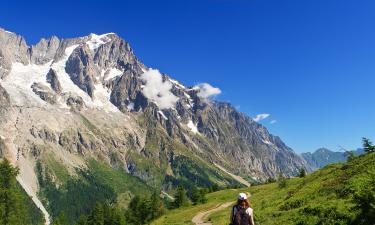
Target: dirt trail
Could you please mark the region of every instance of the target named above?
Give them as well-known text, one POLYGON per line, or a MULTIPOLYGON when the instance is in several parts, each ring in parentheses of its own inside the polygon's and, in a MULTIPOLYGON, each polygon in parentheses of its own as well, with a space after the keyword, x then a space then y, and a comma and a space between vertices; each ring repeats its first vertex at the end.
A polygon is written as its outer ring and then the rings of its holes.
MULTIPOLYGON (((193 217, 192 222, 196 225, 212 225, 212 223, 210 222, 204 222, 205 217, 206 218, 211 214, 215 212, 219 211, 228 207, 233 204, 235 203, 233 202, 227 202, 225 203, 217 205, 215 208, 210 209, 207 211, 200 212, 196 215, 193 217)), ((229 221, 229 218, 228 219, 229 221)))
POLYGON ((231 173, 221 166, 215 163, 214 164, 214 165, 224 172, 228 174, 233 177, 233 178, 247 187, 250 187, 251 185, 250 183, 243 178, 239 176, 235 175, 231 173))

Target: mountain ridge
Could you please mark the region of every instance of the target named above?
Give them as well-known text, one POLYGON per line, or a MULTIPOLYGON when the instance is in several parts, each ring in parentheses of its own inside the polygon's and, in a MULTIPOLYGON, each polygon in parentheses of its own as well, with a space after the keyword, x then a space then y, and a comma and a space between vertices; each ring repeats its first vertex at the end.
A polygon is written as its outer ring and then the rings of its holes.
MULTIPOLYGON (((325 167, 325 166, 333 163, 344 162, 347 160, 348 154, 347 152, 338 152, 332 151, 326 148, 323 147, 318 149, 313 152, 309 152, 303 153, 302 152, 301 157, 305 159, 305 161, 309 164, 311 168, 314 168, 314 170, 325 167)), ((364 153, 363 149, 358 148, 357 150, 353 151, 352 151, 355 155, 359 155, 364 153)))

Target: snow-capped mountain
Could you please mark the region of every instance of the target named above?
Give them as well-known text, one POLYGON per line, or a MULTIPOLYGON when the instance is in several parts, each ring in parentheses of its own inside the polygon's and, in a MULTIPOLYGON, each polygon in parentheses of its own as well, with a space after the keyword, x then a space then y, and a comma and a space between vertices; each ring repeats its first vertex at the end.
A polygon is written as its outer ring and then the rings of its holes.
POLYGON ((205 186, 216 183, 220 185, 230 185, 236 182, 223 169, 250 179, 263 180, 280 172, 290 176, 296 174, 299 168, 306 166, 306 162, 277 137, 270 134, 267 129, 227 103, 213 101, 211 96, 221 92, 207 83, 190 87, 186 87, 170 77, 144 65, 138 60, 129 44, 114 33, 99 35, 93 34, 83 37, 68 39, 61 39, 54 37, 43 39, 36 45, 28 46, 24 38, 14 33, 0 29, 0 153, 18 165, 21 173, 20 179, 30 193, 37 193, 39 186, 37 177, 34 170, 36 161, 46 162, 51 158, 65 167, 70 174, 74 174, 74 168, 86 167, 88 159, 93 159, 103 161, 132 175, 138 177, 151 186, 158 186, 167 192, 171 186, 181 183, 205 186))

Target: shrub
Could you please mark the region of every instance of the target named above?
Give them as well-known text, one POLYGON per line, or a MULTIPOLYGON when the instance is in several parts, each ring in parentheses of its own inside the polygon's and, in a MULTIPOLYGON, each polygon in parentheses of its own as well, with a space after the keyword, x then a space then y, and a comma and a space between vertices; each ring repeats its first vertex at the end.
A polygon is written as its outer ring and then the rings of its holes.
POLYGON ((280 188, 286 188, 287 184, 286 179, 283 175, 282 173, 279 173, 277 181, 279 189, 280 188))
POLYGON ((299 176, 300 178, 304 178, 306 175, 306 170, 303 168, 302 167, 299 171, 299 176))

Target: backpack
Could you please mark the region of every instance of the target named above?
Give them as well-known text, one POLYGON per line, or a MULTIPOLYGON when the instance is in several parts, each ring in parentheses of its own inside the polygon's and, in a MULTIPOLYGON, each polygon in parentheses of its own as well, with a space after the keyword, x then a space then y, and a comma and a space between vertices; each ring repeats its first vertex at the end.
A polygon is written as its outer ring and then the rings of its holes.
MULTIPOLYGON (((238 206, 233 206, 236 207, 236 214, 233 215, 233 219, 232 224, 235 225, 249 225, 250 217, 250 215, 246 213, 247 208, 240 207, 238 206)), ((233 207, 233 211, 234 213, 234 209, 233 207)))

